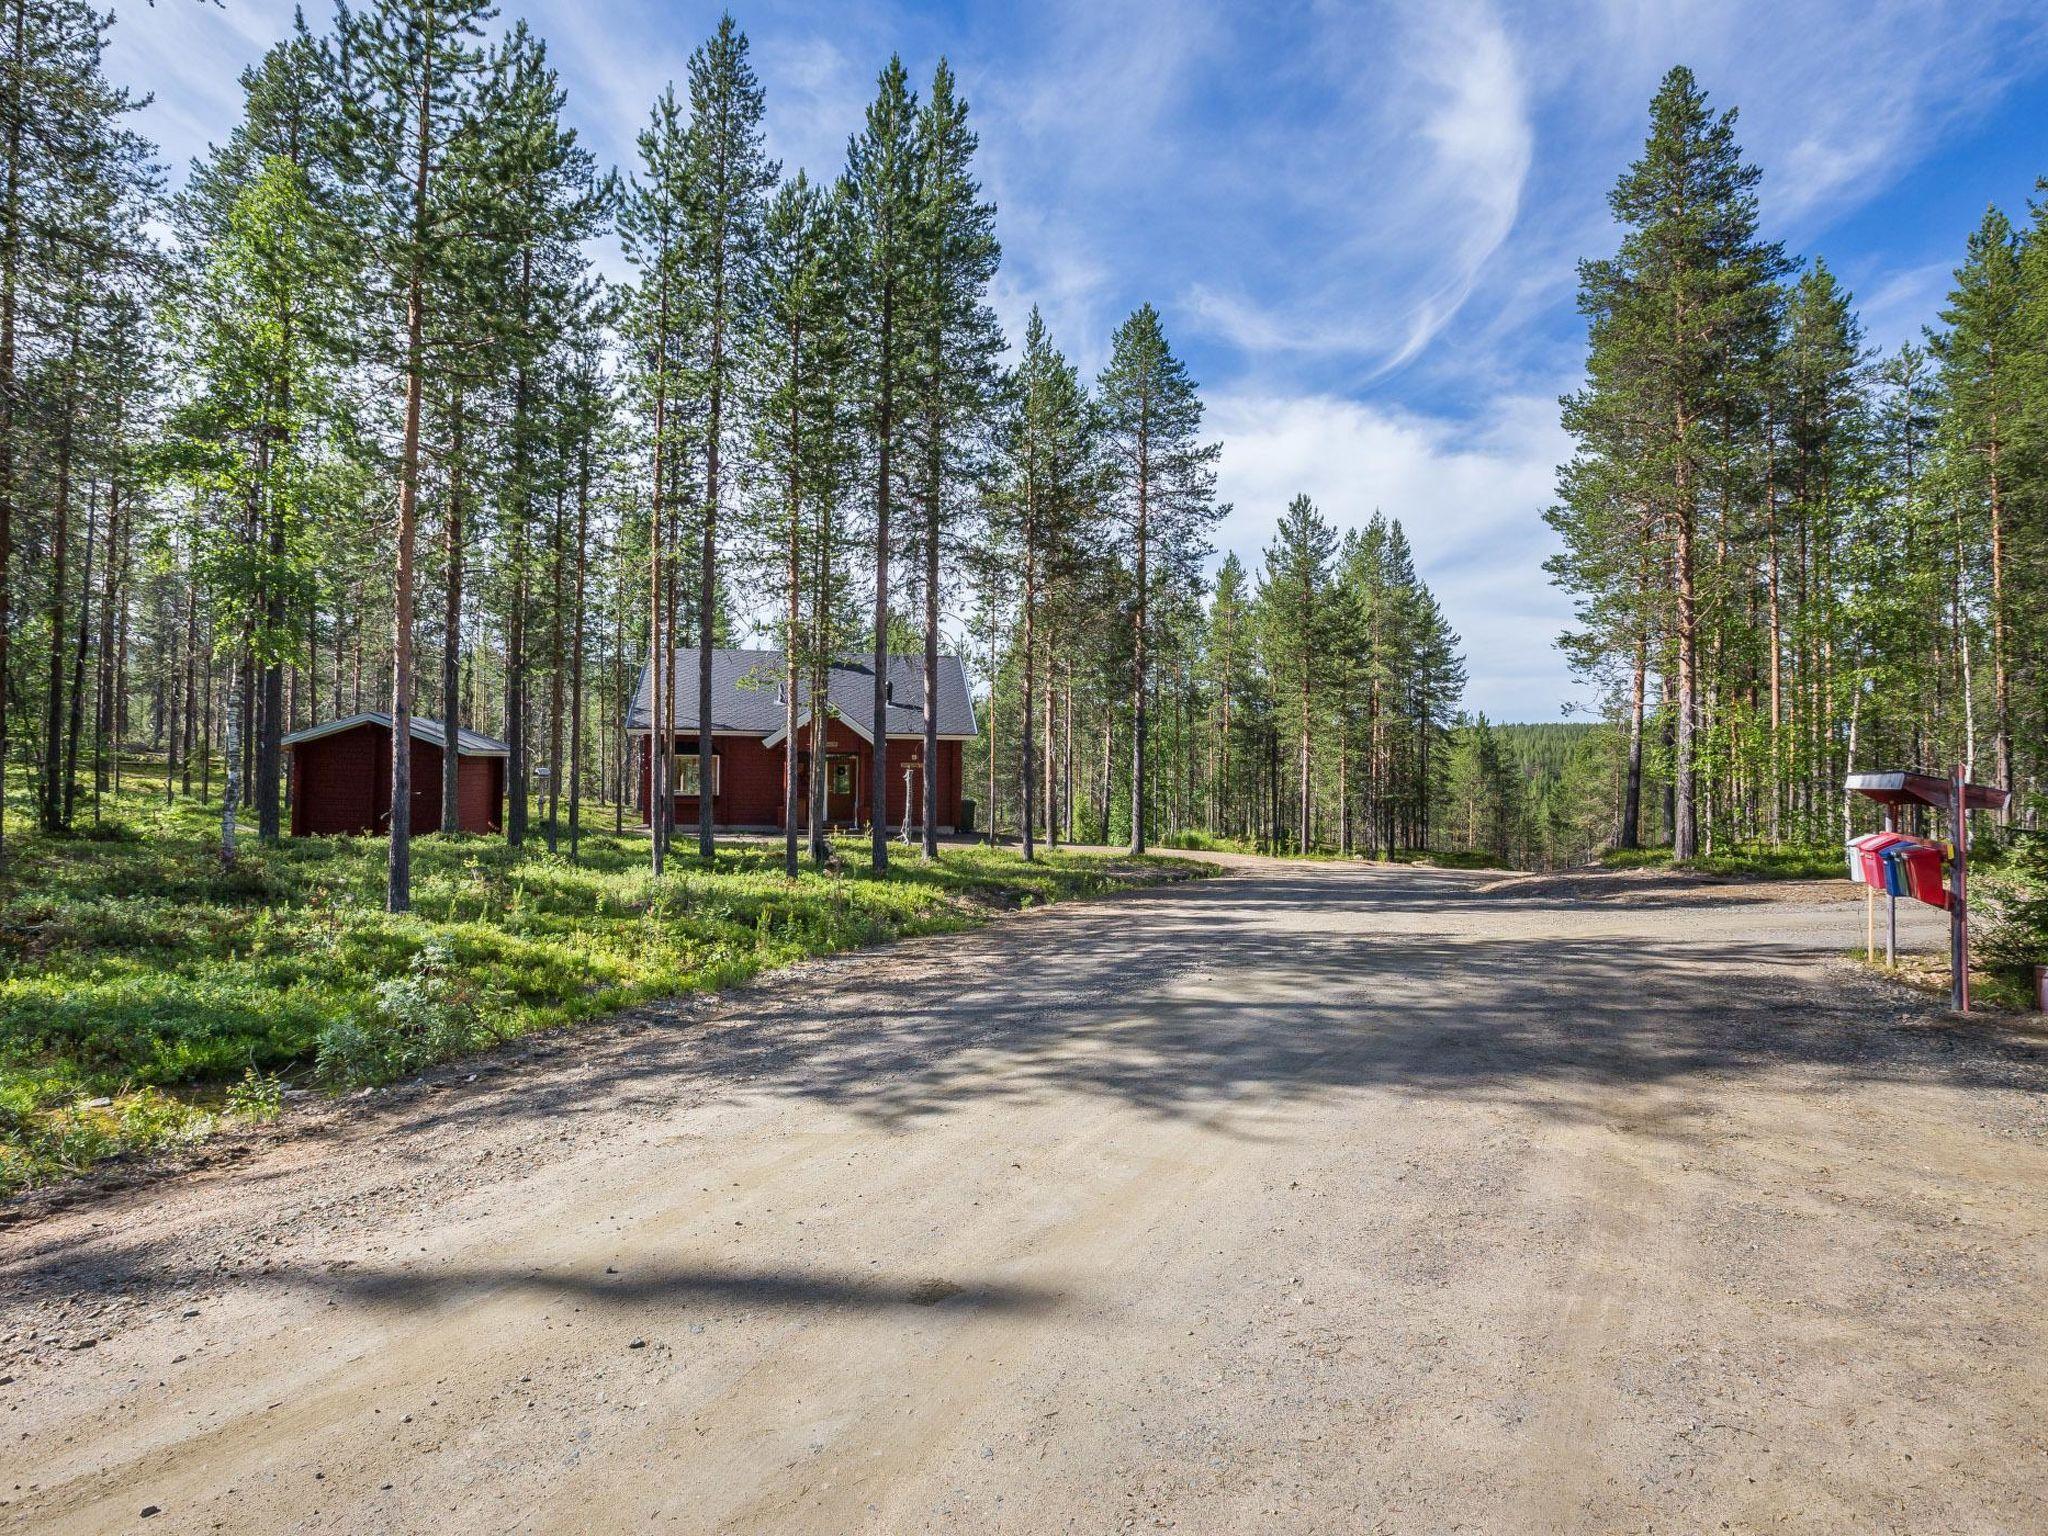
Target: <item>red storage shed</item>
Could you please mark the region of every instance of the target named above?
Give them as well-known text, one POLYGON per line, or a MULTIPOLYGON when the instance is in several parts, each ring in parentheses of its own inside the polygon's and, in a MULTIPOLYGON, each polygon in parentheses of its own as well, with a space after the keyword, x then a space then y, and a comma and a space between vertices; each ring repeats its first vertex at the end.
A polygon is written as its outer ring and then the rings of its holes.
MULTIPOLYGON (((387 834, 390 829, 392 718, 384 712, 367 712, 310 726, 282 738, 290 754, 291 831, 294 836, 387 834)), ((460 831, 475 833, 500 832, 508 745, 475 732, 460 730, 456 748, 460 831)), ((411 825, 414 832, 440 830, 445 733, 440 722, 415 716, 411 720, 411 825)))

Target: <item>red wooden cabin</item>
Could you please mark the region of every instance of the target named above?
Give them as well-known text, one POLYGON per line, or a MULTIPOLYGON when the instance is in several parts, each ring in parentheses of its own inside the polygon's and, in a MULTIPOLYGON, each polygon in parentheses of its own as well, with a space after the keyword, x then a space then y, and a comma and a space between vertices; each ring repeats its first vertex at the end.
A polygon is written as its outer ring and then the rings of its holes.
MULTIPOLYGON (((783 827, 785 771, 784 657, 780 651, 718 650, 713 651, 714 825, 725 830, 775 831, 783 827)), ((812 772, 825 773, 827 819, 833 826, 856 827, 869 822, 873 746, 870 727, 873 705, 872 657, 839 658, 828 670, 826 731, 821 763, 814 763, 809 699, 800 692, 797 735, 799 815, 807 818, 812 772)), ((904 826, 909 792, 909 825, 921 823, 924 761, 922 657, 889 657, 886 813, 891 830, 904 826)), ((962 821, 964 744, 979 734, 964 671, 957 657, 940 657, 938 676, 938 831, 955 832, 962 821)), ((674 651, 676 728, 673 790, 676 824, 686 828, 697 822, 697 734, 698 650, 674 651)), ((637 805, 643 821, 651 820, 651 670, 644 665, 626 726, 634 744, 638 780, 637 805)))
MULTIPOLYGON (((367 712, 311 726, 282 738, 290 754, 291 833, 296 836, 386 834, 390 829, 392 746, 392 718, 384 712, 367 712)), ((491 834, 501 830, 506 760, 510 752, 505 743, 462 729, 456 747, 460 831, 491 834)), ((411 826, 414 833, 440 830, 445 733, 439 721, 411 718, 411 826)))

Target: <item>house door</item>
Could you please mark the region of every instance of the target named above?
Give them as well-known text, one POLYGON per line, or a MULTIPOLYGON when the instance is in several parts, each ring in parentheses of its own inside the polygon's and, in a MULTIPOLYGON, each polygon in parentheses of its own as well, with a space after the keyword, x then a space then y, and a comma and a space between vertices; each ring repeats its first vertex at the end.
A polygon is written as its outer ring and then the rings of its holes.
POLYGON ((851 824, 857 822, 859 816, 858 787, 858 758, 850 754, 835 754, 827 756, 826 815, 829 822, 837 824, 851 824))

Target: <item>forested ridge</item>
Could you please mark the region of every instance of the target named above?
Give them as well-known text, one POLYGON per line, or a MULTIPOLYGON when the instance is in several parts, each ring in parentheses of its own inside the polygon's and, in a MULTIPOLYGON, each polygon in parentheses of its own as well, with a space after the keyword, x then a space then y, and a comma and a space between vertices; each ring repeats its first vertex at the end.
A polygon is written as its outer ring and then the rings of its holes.
MULTIPOLYGON (((1418 846, 1431 840, 1464 673, 1455 638, 1391 516, 1343 532, 1299 500, 1256 572, 1234 559, 1207 575, 1220 507, 1200 395, 1150 304, 1117 326, 1099 377, 1084 381, 1033 310, 1021 337, 1005 338, 987 297, 1000 260, 996 211, 978 187, 970 111, 943 59, 921 91, 892 58, 832 178, 775 165, 763 146, 769 103, 729 16, 650 109, 631 165, 605 167, 577 140, 544 39, 474 0, 380 0, 297 29, 243 77, 243 114, 186 176, 170 177, 129 124, 137 101, 102 69, 110 19, 73 0, 5 0, 5 202, 0 204, 0 619, 11 837, 105 825, 114 792, 149 774, 166 797, 219 805, 224 853, 284 826, 281 737, 316 720, 372 710, 451 721, 508 742, 506 839, 573 852, 595 823, 622 828, 635 792, 623 714, 647 658, 661 722, 690 718, 710 671, 675 677, 670 655, 751 642, 784 651, 791 722, 833 655, 960 652, 980 682, 983 732, 969 776, 984 828, 1038 843, 1231 837, 1272 845, 1418 846), (605 281, 595 255, 616 237, 631 280, 605 281)), ((388 905, 410 903, 408 753, 394 753, 388 905)), ((653 868, 680 838, 710 857, 709 799, 698 828, 655 827, 653 868)), ((792 817, 788 868, 807 819, 813 857, 828 857, 817 806, 792 817)), ((891 857, 879 816, 872 817, 872 866, 891 857)))

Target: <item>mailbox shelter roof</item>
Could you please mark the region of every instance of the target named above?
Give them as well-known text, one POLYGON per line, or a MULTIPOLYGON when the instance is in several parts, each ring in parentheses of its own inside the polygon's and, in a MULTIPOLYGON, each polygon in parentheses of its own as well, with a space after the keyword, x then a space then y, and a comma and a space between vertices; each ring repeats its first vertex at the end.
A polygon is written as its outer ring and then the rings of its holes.
MULTIPOLYGON (((1847 789, 1887 805, 1922 804, 1944 810, 1950 808, 1953 791, 1952 781, 1945 776, 1913 771, 1851 774, 1846 781, 1847 789)), ((2009 790, 1971 783, 1965 785, 1965 809, 1998 811, 2005 807, 2010 797, 2009 790)))

